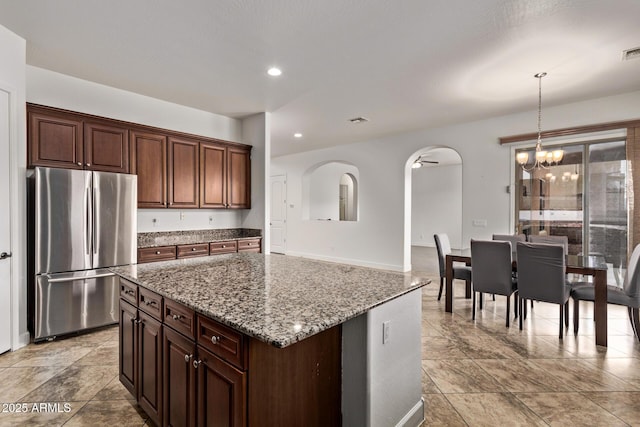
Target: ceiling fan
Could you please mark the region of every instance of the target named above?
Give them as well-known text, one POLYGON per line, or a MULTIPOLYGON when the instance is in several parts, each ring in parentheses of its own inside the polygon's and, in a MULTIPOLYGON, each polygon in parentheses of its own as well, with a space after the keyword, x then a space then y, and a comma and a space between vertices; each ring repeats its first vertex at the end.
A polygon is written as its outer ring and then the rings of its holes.
POLYGON ((425 164, 439 164, 439 161, 433 160, 424 159, 422 156, 419 156, 414 162, 412 165, 412 168, 419 168, 423 166, 425 164))

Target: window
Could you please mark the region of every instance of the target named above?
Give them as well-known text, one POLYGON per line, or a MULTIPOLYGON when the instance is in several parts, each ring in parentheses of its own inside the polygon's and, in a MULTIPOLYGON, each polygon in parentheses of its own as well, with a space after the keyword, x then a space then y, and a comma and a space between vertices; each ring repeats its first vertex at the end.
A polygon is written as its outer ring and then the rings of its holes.
MULTIPOLYGON (((516 224, 518 232, 526 234, 567 235, 569 242, 569 253, 588 255, 598 254, 604 256, 609 266, 609 282, 622 284, 627 260, 628 209, 626 143, 624 139, 581 143, 564 146, 565 154, 561 164, 528 172, 516 165, 516 224)), ((533 149, 515 151, 526 151, 532 159, 533 149)))

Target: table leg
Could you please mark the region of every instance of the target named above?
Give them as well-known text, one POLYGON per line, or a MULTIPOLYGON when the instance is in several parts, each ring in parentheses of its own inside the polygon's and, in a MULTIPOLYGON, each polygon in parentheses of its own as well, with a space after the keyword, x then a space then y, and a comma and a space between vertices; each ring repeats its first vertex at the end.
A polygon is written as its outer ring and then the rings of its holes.
POLYGON ((445 312, 452 312, 453 306, 453 263, 452 259, 448 256, 446 256, 445 269, 446 282, 445 289, 445 312))
POLYGON ((607 346, 607 285, 606 270, 597 270, 594 277, 595 295, 594 301, 595 309, 594 316, 595 314, 595 329, 596 345, 607 346))

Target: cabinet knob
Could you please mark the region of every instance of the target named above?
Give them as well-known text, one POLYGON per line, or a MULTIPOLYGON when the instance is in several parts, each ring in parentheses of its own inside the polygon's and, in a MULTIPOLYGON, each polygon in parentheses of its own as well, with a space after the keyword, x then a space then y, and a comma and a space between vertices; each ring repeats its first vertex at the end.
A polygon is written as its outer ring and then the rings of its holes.
POLYGON ((79 166, 82 166, 82 163, 81 162, 77 162, 78 167, 79 166))
POLYGON ((196 251, 196 249, 197 248, 193 247, 192 246, 191 251, 196 251))
POLYGON ((146 302, 145 300, 145 304, 148 306, 149 305, 154 305, 158 304, 154 301, 152 300, 148 300, 146 302))
POLYGON ((176 314, 175 314, 172 316, 173 320, 177 320, 176 321, 181 319, 182 317, 182 315, 176 314))
POLYGON ((218 336, 212 336, 211 339, 212 343, 215 345, 219 344, 221 340, 222 339, 218 336))
POLYGON ((134 323, 137 324, 143 323, 141 322, 143 321, 139 319, 135 319, 134 323))
POLYGON ((193 363, 194 368, 197 369, 202 362, 201 360, 194 360, 193 363))
POLYGON ((189 355, 185 354, 184 359, 187 364, 192 358, 194 356, 190 354, 189 355))
POLYGON ((90 167, 92 165, 90 163, 86 163, 86 167, 90 167))
POLYGON ((161 251, 156 251, 156 254, 159 255, 161 254, 161 251))
POLYGON ((222 248, 226 248, 226 245, 222 245, 222 248))

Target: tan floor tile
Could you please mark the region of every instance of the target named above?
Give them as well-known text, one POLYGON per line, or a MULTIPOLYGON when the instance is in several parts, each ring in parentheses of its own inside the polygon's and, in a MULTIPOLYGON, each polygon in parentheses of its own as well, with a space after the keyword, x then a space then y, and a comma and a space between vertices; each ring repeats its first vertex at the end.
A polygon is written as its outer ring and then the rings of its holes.
POLYGON ((54 346, 42 347, 40 351, 32 350, 25 352, 23 359, 19 362, 15 363, 12 367, 41 366, 69 366, 92 351, 90 347, 80 346, 77 347, 69 345, 61 346, 54 346))
POLYGON ((469 359, 457 346, 456 342, 450 338, 442 337, 422 337, 422 359, 469 359))
POLYGON ((444 395, 438 394, 431 394, 429 395, 424 395, 425 403, 425 421, 423 425, 424 427, 431 426, 454 427, 462 427, 467 425, 455 410, 444 395))
POLYGON ((423 368, 442 393, 461 393, 492 392, 505 391, 504 387, 477 365, 474 361, 461 359, 462 360, 423 360, 422 363, 423 368))
POLYGON ((586 393, 581 394, 627 423, 634 426, 640 426, 640 392, 622 392, 604 393, 600 392, 586 393))
POLYGON ((118 376, 117 376, 96 394, 92 400, 137 400, 122 384, 118 376))
POLYGON ((118 369, 116 365, 98 366, 76 366, 74 365, 66 369, 24 397, 23 401, 37 402, 42 401, 75 401, 81 398, 89 400, 92 398, 118 375, 118 369))
POLYGON ((63 371, 65 367, 53 367, 24 367, 20 368, 16 367, 6 368, 0 372, 0 377, 2 380, 0 386, 0 402, 8 403, 17 402, 22 398, 55 376, 63 371))
POLYGON ((502 343, 498 340, 483 332, 480 332, 474 335, 455 336, 451 338, 455 343, 456 347, 466 355, 469 359, 512 359, 520 357, 509 346, 502 343))
POLYGON ((24 407, 26 408, 26 412, 14 413, 0 413, 0 427, 12 427, 19 426, 23 427, 42 426, 50 427, 63 425, 72 417, 84 406, 86 402, 79 401, 77 402, 67 402, 63 403, 59 402, 44 406, 42 404, 47 402, 24 403, 24 407))
POLYGON ((521 394, 517 393, 516 396, 533 411, 546 421, 549 425, 561 427, 568 426, 583 426, 587 427, 596 426, 606 426, 611 427, 627 425, 611 413, 607 411, 590 400, 585 398, 580 393, 543 393, 521 394))
POLYGON ((492 360, 476 360, 477 364, 508 390, 514 392, 575 391, 572 387, 561 379, 556 377, 550 372, 539 367, 530 361, 519 359, 494 359, 492 360))
POLYGON ((424 369, 421 369, 422 394, 429 394, 440 393, 440 391, 437 387, 435 383, 433 381, 428 375, 424 369))
POLYGON ((607 372, 579 359, 537 359, 529 361, 533 364, 546 371, 551 375, 565 382, 569 386, 577 391, 638 391, 637 387, 607 372))
POLYGON ((533 359, 542 358, 568 358, 575 357, 575 355, 565 350, 559 342, 559 340, 547 340, 543 337, 539 337, 534 335, 517 335, 494 335, 495 339, 508 346, 520 357, 533 359))
POLYGON ((474 427, 517 426, 545 426, 547 425, 543 420, 520 401, 512 393, 467 393, 463 394, 453 394, 445 395, 454 408, 469 426, 474 427))
POLYGON ((118 348, 118 341, 109 341, 92 350, 76 362, 77 365, 84 366, 90 366, 94 365, 101 366, 108 364, 112 364, 117 365, 119 359, 118 348))
POLYGON ((117 400, 113 401, 93 401, 89 402, 74 415, 65 425, 69 427, 80 426, 143 426, 148 418, 142 409, 134 402, 123 400, 117 400))

